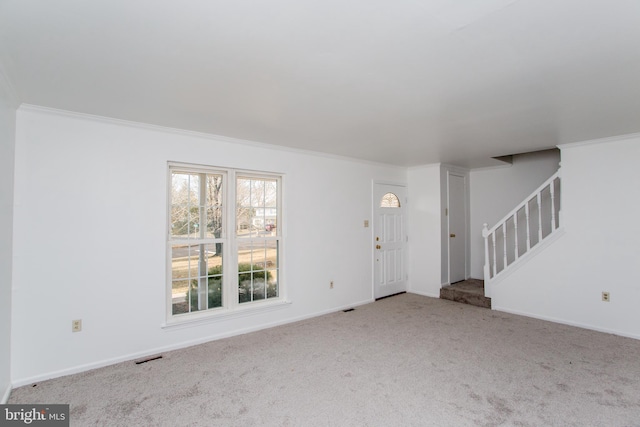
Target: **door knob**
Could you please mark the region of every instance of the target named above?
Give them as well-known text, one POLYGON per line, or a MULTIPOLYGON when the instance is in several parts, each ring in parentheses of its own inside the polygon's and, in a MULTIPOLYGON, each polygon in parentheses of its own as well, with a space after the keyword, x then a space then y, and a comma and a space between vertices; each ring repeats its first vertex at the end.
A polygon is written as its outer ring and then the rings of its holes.
POLYGON ((450 237, 452 238, 455 238, 456 236, 456 235, 452 233, 451 235, 450 233, 450 237))

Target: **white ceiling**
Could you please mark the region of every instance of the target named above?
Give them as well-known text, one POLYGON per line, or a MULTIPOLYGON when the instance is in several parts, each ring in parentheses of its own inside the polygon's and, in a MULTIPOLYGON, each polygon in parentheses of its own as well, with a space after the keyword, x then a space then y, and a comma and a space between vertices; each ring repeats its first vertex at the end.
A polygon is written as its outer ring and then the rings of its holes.
POLYGON ((44 106, 408 166, 440 162, 475 168, 492 164, 491 157, 549 148, 558 144, 640 131, 640 1, 634 0, 213 0, 0 0, 0 63, 22 102, 44 106))

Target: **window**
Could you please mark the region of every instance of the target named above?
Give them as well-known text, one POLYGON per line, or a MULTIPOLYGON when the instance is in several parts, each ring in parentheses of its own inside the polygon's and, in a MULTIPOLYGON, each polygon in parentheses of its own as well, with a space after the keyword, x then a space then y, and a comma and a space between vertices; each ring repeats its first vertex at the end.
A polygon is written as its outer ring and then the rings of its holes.
POLYGON ((248 226, 238 228, 236 234, 238 269, 239 273, 238 302, 242 303, 262 300, 278 297, 278 260, 279 238, 277 233, 278 225, 277 180, 246 176, 238 176, 236 183, 236 223, 241 224, 248 224, 248 226))
POLYGON ((168 318, 191 317, 197 313, 227 312, 244 305, 280 300, 281 288, 279 284, 281 236, 280 230, 281 204, 280 197, 281 177, 267 174, 175 164, 169 164, 169 222, 168 226, 169 288, 168 318))
POLYGON ((398 198, 395 194, 391 193, 386 193, 382 198, 380 203, 380 207, 385 208, 399 208, 400 206, 400 202, 398 198))

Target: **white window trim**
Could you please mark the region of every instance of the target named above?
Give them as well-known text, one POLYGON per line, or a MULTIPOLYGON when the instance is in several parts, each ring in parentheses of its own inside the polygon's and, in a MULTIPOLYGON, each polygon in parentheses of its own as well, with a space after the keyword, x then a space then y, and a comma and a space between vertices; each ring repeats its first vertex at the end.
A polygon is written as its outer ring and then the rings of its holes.
POLYGON ((246 303, 241 305, 234 310, 226 309, 212 309, 212 313, 202 312, 197 312, 179 319, 169 319, 160 326, 164 329, 177 329, 187 326, 195 326, 203 324, 213 323, 241 318, 273 311, 286 308, 292 304, 291 300, 283 299, 274 299, 265 301, 246 303))
POLYGON ((222 321, 271 311, 289 306, 292 302, 287 300, 284 273, 284 215, 283 206, 284 184, 284 174, 271 172, 210 166, 168 161, 167 172, 166 224, 165 229, 166 260, 165 285, 166 290, 165 303, 165 322, 160 325, 164 329, 172 329, 182 326, 193 326, 205 323, 222 321), (277 203, 278 217, 278 225, 276 229, 278 245, 278 297, 270 298, 265 300, 240 303, 237 298, 238 290, 238 274, 225 275, 223 280, 222 307, 176 315, 172 314, 172 278, 171 245, 178 243, 194 243, 185 239, 172 240, 170 231, 171 213, 171 178, 174 171, 193 173, 223 174, 223 189, 225 196, 222 207, 223 223, 221 238, 223 245, 223 271, 238 271, 237 251, 238 241, 236 234, 236 197, 237 177, 275 179, 278 183, 277 203))

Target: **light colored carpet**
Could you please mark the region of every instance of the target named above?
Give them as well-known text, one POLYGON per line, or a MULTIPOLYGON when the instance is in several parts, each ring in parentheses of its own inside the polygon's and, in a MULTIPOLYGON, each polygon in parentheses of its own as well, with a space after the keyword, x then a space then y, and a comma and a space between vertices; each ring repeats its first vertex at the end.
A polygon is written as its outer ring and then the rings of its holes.
POLYGON ((340 312, 284 326, 165 353, 162 359, 139 365, 123 363, 14 390, 9 403, 70 403, 72 426, 390 426, 640 426, 640 341, 405 293, 367 305, 347 313, 340 312))

